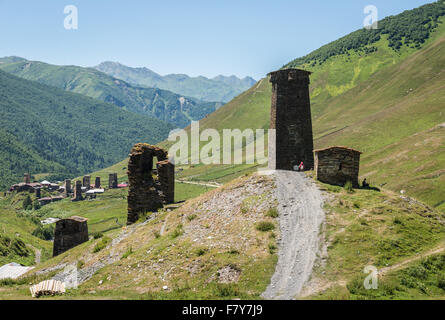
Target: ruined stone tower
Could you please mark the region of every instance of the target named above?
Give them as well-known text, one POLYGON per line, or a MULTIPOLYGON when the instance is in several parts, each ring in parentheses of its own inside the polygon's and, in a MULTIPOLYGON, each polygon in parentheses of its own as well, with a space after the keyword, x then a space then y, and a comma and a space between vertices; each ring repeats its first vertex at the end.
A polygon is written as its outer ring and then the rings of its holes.
POLYGON ((118 182, 117 173, 110 173, 109 176, 109 189, 111 189, 118 188, 118 182))
POLYGON ((30 184, 30 175, 29 173, 25 173, 24 176, 24 183, 26 184, 30 184))
MULTIPOLYGON (((141 213, 157 211, 158 209, 163 207, 163 200, 159 190, 161 188, 155 180, 153 176, 153 158, 156 157, 159 163, 160 162, 167 160, 167 152, 160 148, 142 143, 138 143, 131 149, 128 165, 129 193, 128 194, 128 208, 127 225, 133 224, 138 220, 141 213)), ((174 175, 173 177, 173 188, 174 186, 174 175)))
POLYGON ((101 186, 101 179, 100 177, 96 177, 95 180, 95 188, 100 188, 101 186))
POLYGON ((65 182, 65 195, 68 196, 71 192, 71 181, 70 179, 66 179, 65 182))
POLYGON ((313 144, 313 138, 309 92, 310 72, 297 69, 287 69, 273 72, 269 74, 272 85, 271 117, 270 128, 276 131, 271 130, 269 138, 269 169, 292 170, 302 162, 304 163, 304 167, 308 170, 314 167, 313 144))
POLYGON ((83 200, 82 193, 82 182, 79 180, 75 182, 74 195, 72 199, 70 200, 75 201, 79 201, 83 200))
POLYGON ((169 204, 174 203, 175 171, 174 173, 175 168, 174 164, 172 164, 169 160, 165 160, 157 163, 158 178, 160 185, 160 189, 162 193, 162 198, 164 203, 169 204))
POLYGON ((87 219, 80 217, 75 216, 57 221, 55 230, 54 239, 53 256, 56 256, 68 250, 89 240, 88 235, 88 230, 87 219))
POLYGON ((91 176, 87 175, 83 177, 83 187, 86 187, 88 191, 91 187, 91 176))

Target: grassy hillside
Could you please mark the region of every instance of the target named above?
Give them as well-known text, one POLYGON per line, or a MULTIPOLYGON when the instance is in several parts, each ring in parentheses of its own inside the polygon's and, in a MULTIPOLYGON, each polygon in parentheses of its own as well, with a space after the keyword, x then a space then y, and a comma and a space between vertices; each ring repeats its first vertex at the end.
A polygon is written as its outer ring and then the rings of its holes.
POLYGON ((129 112, 110 104, 103 103, 93 99, 34 82, 25 80, 0 71, 0 169, 0 188, 4 190, 13 183, 21 182, 24 172, 56 174, 58 178, 74 176, 108 166, 120 160, 126 156, 131 145, 140 141, 158 142, 166 137, 172 126, 159 120, 129 112))
MULTIPOLYGON (((443 195, 445 186, 444 173, 445 162, 444 131, 445 116, 444 73, 445 27, 443 16, 419 46, 408 44, 396 49, 392 46, 388 34, 383 34, 378 41, 359 49, 350 49, 346 53, 330 56, 321 63, 317 63, 308 69, 314 72, 311 78, 311 93, 315 148, 333 145, 345 145, 363 151, 360 175, 377 184, 398 192, 403 189, 410 195, 416 197, 441 210, 445 210, 445 199, 443 195), (378 49, 365 50, 371 46, 378 49)), ((267 77, 253 87, 199 122, 201 129, 216 128, 221 134, 223 128, 269 128, 271 87, 267 77)), ((224 180, 254 169, 255 165, 235 166, 224 165, 212 166, 197 165, 182 172, 182 176, 195 180, 224 180)), ((405 19, 406 14, 391 18, 396 21, 405 19)), ((445 6, 442 2, 433 5, 441 8, 445 6)), ((165 141, 164 145, 168 147, 171 143, 165 141)), ((413 12, 423 12, 420 8, 413 12)), ((301 67, 308 67, 307 62, 301 67)))
POLYGON ((341 188, 319 183, 320 187, 328 193, 325 206, 326 224, 324 231, 326 239, 325 253, 321 259, 303 293, 303 299, 444 299, 445 293, 443 284, 444 258, 444 237, 445 231, 444 214, 420 202, 393 192, 369 190, 356 190, 352 193, 341 188), (368 274, 364 272, 365 266, 375 266, 378 271, 378 290, 365 290, 363 283, 368 274))
MULTIPOLYGON (((186 202, 183 206, 173 211, 161 211, 149 221, 106 232, 103 238, 91 240, 57 257, 44 262, 35 269, 30 277, 14 282, 0 282, 0 295, 2 299, 30 298, 28 285, 55 275, 65 263, 73 264, 85 271, 101 263, 105 266, 96 270, 91 278, 80 286, 78 290, 70 290, 64 298, 115 299, 220 299, 243 298, 257 299, 266 287, 273 272, 277 257, 275 241, 278 230, 262 231, 257 228, 257 222, 265 222, 275 226, 275 220, 267 213, 276 206, 272 191, 273 183, 265 177, 252 176, 241 178, 225 186, 186 202), (226 197, 234 198, 230 203, 226 203, 226 197), (36 276, 34 271, 42 271, 42 275, 36 276)), ((95 212, 87 209, 86 215, 90 218, 89 225, 94 226, 95 220, 102 215, 100 209, 95 212)), ((120 207, 116 198, 108 203, 108 210, 113 212, 120 207)), ((82 207, 95 205, 93 201, 81 203, 82 207)), ((69 205, 65 206, 67 210, 71 210, 69 205)))
POLYGON ((220 76, 210 79, 202 76, 192 77, 182 74, 171 74, 162 76, 146 68, 132 68, 116 62, 103 62, 94 68, 109 75, 127 82, 133 84, 137 85, 163 89, 194 98, 205 101, 217 101, 228 102, 239 94, 250 88, 256 81, 249 77, 240 79, 235 76, 228 77, 220 76))
POLYGON ((191 120, 199 120, 219 107, 222 103, 216 102, 205 102, 179 95, 169 91, 158 89, 134 86, 105 74, 95 69, 75 66, 57 66, 35 61, 29 61, 15 57, 0 58, 0 69, 19 77, 29 80, 37 81, 44 84, 80 94, 106 102, 110 103, 127 110, 146 115, 168 122, 182 128, 189 124, 191 120))

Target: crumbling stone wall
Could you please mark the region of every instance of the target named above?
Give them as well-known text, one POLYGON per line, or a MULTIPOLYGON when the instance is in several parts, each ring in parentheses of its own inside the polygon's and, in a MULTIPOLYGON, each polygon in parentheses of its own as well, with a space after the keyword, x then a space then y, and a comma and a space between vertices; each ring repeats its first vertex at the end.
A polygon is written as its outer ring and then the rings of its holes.
POLYGON ((80 181, 76 181, 75 183, 74 194, 73 198, 70 200, 75 201, 81 201, 83 200, 82 193, 82 182, 80 181))
POLYGON ((158 178, 160 186, 161 195, 162 199, 165 204, 169 204, 174 203, 174 199, 175 177, 175 166, 169 160, 165 160, 157 163, 157 168, 158 178))
POLYGON ((358 177, 359 173, 360 156, 361 152, 353 149, 342 147, 332 147, 325 149, 315 150, 315 171, 318 180, 330 184, 343 186, 346 182, 350 181, 354 187, 359 187, 358 177))
POLYGON ((100 188, 101 186, 101 181, 100 177, 96 177, 95 180, 95 188, 100 188))
POLYGON ((91 176, 87 175, 83 177, 83 187, 86 187, 88 191, 91 187, 91 176))
POLYGON ((167 161, 168 155, 166 151, 157 147, 142 143, 138 143, 131 149, 128 165, 129 193, 128 196, 128 208, 127 225, 134 223, 138 220, 140 213, 156 211, 163 206, 163 200, 156 182, 153 176, 153 158, 157 157, 158 161, 167 161))
POLYGON ((109 189, 114 189, 118 187, 118 182, 117 173, 112 173, 110 174, 109 175, 109 189))
POLYGON ((82 217, 74 216, 69 218, 60 220, 56 222, 54 238, 53 256, 56 256, 87 241, 89 240, 88 235, 88 230, 87 219, 82 217))
POLYGON ((270 129, 275 129, 275 135, 270 136, 269 145, 269 169, 292 170, 302 162, 307 170, 311 169, 314 165, 313 146, 313 136, 310 105, 309 86, 310 81, 309 77, 311 73, 303 70, 295 69, 287 69, 274 72, 269 74, 272 85, 271 114, 270 129))

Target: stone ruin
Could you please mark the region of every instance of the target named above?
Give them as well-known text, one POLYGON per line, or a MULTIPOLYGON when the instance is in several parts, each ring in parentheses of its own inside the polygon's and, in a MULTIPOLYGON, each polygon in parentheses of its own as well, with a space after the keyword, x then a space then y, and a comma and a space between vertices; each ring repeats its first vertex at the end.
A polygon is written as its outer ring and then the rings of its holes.
POLYGON ((99 177, 97 177, 96 176, 95 181, 94 187, 97 189, 101 187, 101 178, 99 177))
POLYGON ((156 211, 165 204, 174 203, 174 166, 168 159, 168 153, 163 149, 143 143, 135 144, 131 151, 128 166, 129 191, 128 196, 128 208, 127 225, 133 224, 139 219, 139 215, 143 213, 156 211), (157 177, 153 172, 153 158, 157 157, 157 177))
POLYGON ((69 218, 60 220, 56 222, 54 238, 53 257, 61 254, 66 251, 75 247, 89 240, 88 233, 88 228, 87 219, 82 217, 74 216, 69 218))
POLYGON ((112 173, 110 174, 109 175, 109 189, 113 189, 118 188, 118 182, 117 173, 112 173))
POLYGON ((65 181, 65 190, 64 192, 66 197, 68 197, 69 193, 70 195, 72 191, 71 188, 71 180, 67 179, 65 181))
POLYGON ((269 168, 275 170, 294 170, 302 161, 306 170, 310 170, 314 167, 313 144, 313 136, 310 104, 309 85, 310 81, 309 77, 311 73, 307 71, 296 69, 286 69, 270 73, 270 81, 272 85, 271 114, 270 129, 275 129, 275 132, 270 131, 269 142, 269 168))
POLYGON ((359 183, 358 179, 359 175, 359 168, 361 152, 350 148, 342 147, 331 147, 324 149, 314 150, 315 156, 315 168, 316 176, 319 181, 335 185, 344 186, 346 182, 350 181, 354 187, 359 188, 359 183))
POLYGON ((24 176, 24 183, 26 184, 30 184, 31 182, 31 177, 29 173, 25 173, 24 176))
POLYGON ((82 182, 83 187, 85 187, 88 191, 91 187, 91 176, 87 175, 86 174, 83 178, 83 184, 82 182))
POLYGON ((78 181, 75 182, 74 193, 74 195, 71 201, 81 201, 83 200, 82 193, 82 182, 78 180, 78 181))

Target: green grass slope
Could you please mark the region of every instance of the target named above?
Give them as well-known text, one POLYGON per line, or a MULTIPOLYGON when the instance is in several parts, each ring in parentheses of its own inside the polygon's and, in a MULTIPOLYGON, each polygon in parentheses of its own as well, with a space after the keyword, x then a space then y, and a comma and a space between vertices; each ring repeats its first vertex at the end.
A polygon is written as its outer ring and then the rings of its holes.
POLYGON ((131 144, 141 141, 156 143, 166 137, 173 126, 156 119, 126 111, 116 106, 35 82, 25 80, 0 71, 0 169, 0 188, 4 189, 12 183, 21 181, 25 172, 37 173, 53 173, 63 176, 74 176, 109 166, 127 156, 131 144))
MULTIPOLYGON (((445 25, 443 18, 439 18, 422 44, 403 44, 398 50, 391 47, 391 39, 386 33, 370 45, 377 50, 371 50, 367 44, 358 49, 350 49, 345 53, 329 56, 323 63, 318 62, 309 69, 313 72, 311 86, 312 109, 315 144, 316 148, 332 145, 346 145, 363 151, 360 176, 369 178, 374 183, 396 191, 404 190, 410 195, 418 198, 437 208, 445 210, 444 149, 445 97, 443 88, 444 78, 445 25)), ((271 86, 266 77, 250 89, 207 117, 200 121, 200 129, 215 128, 221 133, 223 128, 269 128, 271 86)), ((194 180, 223 179, 241 174, 255 166, 197 165, 180 173, 194 180)), ((404 13, 391 19, 399 20, 411 14, 404 13)), ((413 12, 424 15, 420 8, 413 12)), ((171 142, 164 142, 165 147, 171 146, 171 142)), ((433 4, 444 8, 442 2, 433 4)), ((309 64, 302 60, 305 67, 309 64)))
POLYGON ((222 104, 217 102, 205 102, 179 95, 169 91, 158 89, 134 86, 94 69, 75 66, 58 66, 35 61, 29 61, 15 57, 0 58, 0 69, 24 79, 36 81, 44 84, 80 94, 106 102, 114 104, 120 107, 137 113, 151 116, 183 128, 193 120, 198 120, 217 109, 222 104))

